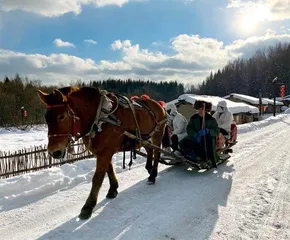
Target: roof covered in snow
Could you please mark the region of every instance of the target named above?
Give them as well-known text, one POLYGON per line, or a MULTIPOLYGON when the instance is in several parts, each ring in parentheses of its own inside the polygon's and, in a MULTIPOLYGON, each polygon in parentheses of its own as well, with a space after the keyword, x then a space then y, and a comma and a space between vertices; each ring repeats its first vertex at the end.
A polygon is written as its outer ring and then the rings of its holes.
MULTIPOLYGON (((231 97, 244 101, 248 102, 252 104, 256 104, 255 105, 259 104, 259 98, 254 97, 246 95, 241 94, 231 93, 231 94, 224 97, 226 99, 230 98, 231 97)), ((267 101, 262 99, 262 104, 263 104, 267 105, 268 103, 267 101)))
POLYGON ((283 97, 277 97, 275 98, 279 101, 290 101, 290 95, 287 95, 283 97))
MULTIPOLYGON (((266 101, 267 101, 268 104, 273 105, 274 105, 274 100, 273 99, 263 98, 262 99, 266 101)), ((283 102, 281 102, 276 99, 276 105, 284 106, 282 105, 284 105, 283 102)))
POLYGON ((197 100, 201 100, 209 102, 211 102, 213 106, 211 110, 216 111, 217 106, 218 102, 222 101, 226 101, 228 109, 234 114, 241 113, 259 113, 259 109, 256 107, 240 102, 235 102, 219 97, 215 96, 201 95, 188 94, 184 94, 177 97, 179 98, 167 103, 172 103, 176 104, 180 101, 185 101, 192 104, 197 100))

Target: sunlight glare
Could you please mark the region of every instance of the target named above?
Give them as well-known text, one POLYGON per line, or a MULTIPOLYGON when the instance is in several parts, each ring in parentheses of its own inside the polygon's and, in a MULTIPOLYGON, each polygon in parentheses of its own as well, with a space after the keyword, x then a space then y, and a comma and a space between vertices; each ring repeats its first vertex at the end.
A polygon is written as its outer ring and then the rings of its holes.
POLYGON ((265 5, 263 5, 253 8, 247 10, 242 18, 241 22, 240 23, 241 27, 243 30, 248 32, 254 30, 260 22, 264 21, 270 18, 270 11, 269 7, 265 5))

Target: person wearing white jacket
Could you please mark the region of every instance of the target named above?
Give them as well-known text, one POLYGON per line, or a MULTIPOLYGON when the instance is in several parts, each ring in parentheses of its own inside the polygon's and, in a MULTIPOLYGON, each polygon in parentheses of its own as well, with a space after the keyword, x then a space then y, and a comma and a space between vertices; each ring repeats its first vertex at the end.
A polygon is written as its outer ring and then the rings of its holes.
POLYGON ((231 125, 233 121, 233 117, 232 113, 228 110, 226 101, 220 101, 217 106, 217 109, 213 116, 216 120, 220 129, 220 131, 224 136, 229 138, 230 136, 231 129, 231 125))
MULTIPOLYGON (((183 138, 187 136, 187 132, 186 129, 188 122, 184 116, 178 112, 175 104, 171 103, 170 103, 166 105, 166 108, 168 120, 168 124, 171 130, 172 130, 172 134, 171 139, 172 143, 171 148, 172 146, 173 151, 177 150, 179 141, 183 139, 183 138)), ((164 146, 167 147, 169 146, 164 146)))

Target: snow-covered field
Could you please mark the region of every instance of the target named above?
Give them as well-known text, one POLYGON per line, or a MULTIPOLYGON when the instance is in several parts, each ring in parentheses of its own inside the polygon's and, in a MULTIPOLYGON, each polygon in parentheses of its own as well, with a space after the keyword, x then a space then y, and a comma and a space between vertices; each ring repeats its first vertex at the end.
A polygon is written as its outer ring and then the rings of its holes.
MULTIPOLYGON (((115 154, 114 161, 120 185, 118 198, 109 201, 105 197, 109 184, 106 178, 101 189, 98 203, 91 218, 86 221, 77 221, 77 217, 90 189, 91 181, 95 166, 95 160, 91 159, 80 161, 72 165, 66 164, 59 168, 54 168, 12 178, 0 180, 0 240, 25 239, 59 239, 84 240, 88 239, 115 240, 149 240, 244 239, 290 239, 290 162, 288 158, 290 151, 290 114, 281 114, 275 118, 271 117, 259 122, 239 126, 238 144, 234 148, 234 153, 227 163, 219 166, 218 169, 202 173, 188 170, 185 166, 171 167, 160 165, 156 184, 152 186, 146 185, 147 173, 144 167, 146 159, 139 157, 134 163, 131 170, 122 170, 122 154, 115 154)), ((47 140, 45 127, 27 132, 0 130, 0 150, 14 150, 28 146, 45 144, 47 140)))

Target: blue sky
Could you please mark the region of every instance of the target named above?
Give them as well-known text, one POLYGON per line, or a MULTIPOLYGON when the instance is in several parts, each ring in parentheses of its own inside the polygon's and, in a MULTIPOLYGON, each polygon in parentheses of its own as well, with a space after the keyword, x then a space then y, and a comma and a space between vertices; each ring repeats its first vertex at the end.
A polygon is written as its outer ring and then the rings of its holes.
POLYGON ((175 80, 187 84, 198 84, 211 72, 223 67, 228 61, 241 57, 250 57, 258 48, 290 41, 290 8, 288 0, 215 0, 61 0, 13 0, 0 0, 0 77, 13 76, 16 72, 34 79, 40 79, 45 84, 53 84, 58 83, 67 84, 78 79, 86 81, 113 78, 127 79, 128 78, 158 81, 163 80, 175 80))

